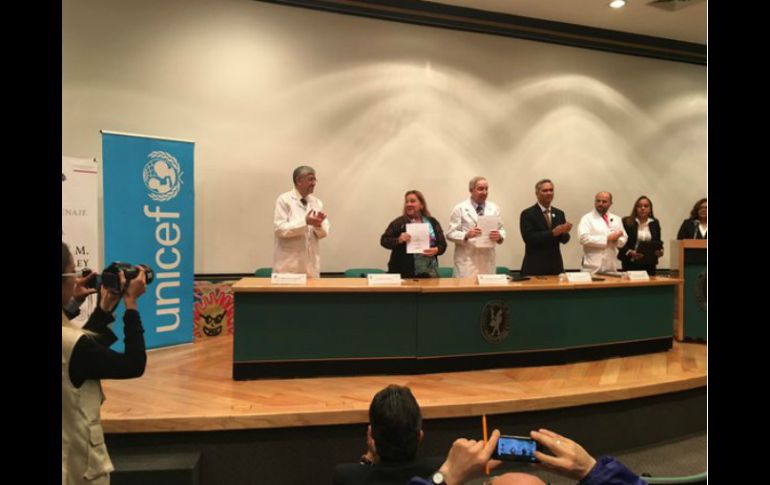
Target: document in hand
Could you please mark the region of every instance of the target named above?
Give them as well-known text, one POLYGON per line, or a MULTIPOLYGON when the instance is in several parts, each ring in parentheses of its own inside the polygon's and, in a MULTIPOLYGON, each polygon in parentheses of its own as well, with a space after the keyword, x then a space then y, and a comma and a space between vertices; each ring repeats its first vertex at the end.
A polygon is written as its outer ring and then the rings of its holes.
POLYGON ((426 249, 430 249, 430 244, 429 227, 428 223, 406 223, 406 231, 411 237, 410 241, 407 243, 406 254, 421 254, 426 249))
POLYGON ((656 265, 658 262, 658 256, 654 253, 659 250, 663 247, 662 241, 639 241, 637 247, 636 251, 644 256, 642 259, 636 261, 636 263, 641 264, 649 264, 656 265))
POLYGON ((492 230, 499 230, 500 224, 500 216, 478 216, 478 226, 482 231, 481 236, 473 239, 474 245, 479 248, 489 248, 494 247, 496 243, 490 239, 489 234, 492 230))

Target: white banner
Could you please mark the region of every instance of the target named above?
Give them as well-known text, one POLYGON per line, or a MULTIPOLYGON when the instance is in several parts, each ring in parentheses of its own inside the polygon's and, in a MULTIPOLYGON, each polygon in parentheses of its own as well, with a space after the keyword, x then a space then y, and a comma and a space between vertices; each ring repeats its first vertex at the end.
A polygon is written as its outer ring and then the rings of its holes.
MULTIPOLYGON (((76 271, 87 267, 96 272, 101 272, 101 260, 99 246, 98 223, 98 173, 96 161, 92 159, 76 158, 62 156, 62 241, 68 245, 74 257, 76 271)), ((81 313, 73 322, 80 326, 84 325, 87 319, 94 310, 96 303, 96 296, 92 295, 83 304, 80 309, 81 313)))

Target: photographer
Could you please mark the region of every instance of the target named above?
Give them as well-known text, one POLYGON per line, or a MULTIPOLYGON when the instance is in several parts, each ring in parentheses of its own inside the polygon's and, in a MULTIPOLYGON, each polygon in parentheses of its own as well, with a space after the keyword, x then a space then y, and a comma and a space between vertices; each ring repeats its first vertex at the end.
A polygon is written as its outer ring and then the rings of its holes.
POLYGON ((77 302, 98 290, 86 288, 96 275, 91 274, 84 278, 75 272, 74 259, 67 245, 62 242, 62 485, 79 484, 109 484, 109 472, 114 469, 106 449, 100 418, 100 404, 105 399, 101 389, 100 378, 124 379, 142 376, 146 362, 145 346, 141 322, 137 308, 137 300, 146 290, 145 269, 137 266, 138 274, 127 284, 124 272, 119 272, 120 292, 116 293, 103 286, 98 289, 99 297, 97 308, 82 329, 72 324, 68 318, 76 314, 77 302), (119 353, 108 348, 118 339, 107 325, 114 321, 113 311, 122 297, 125 307, 124 321, 125 353, 119 353))

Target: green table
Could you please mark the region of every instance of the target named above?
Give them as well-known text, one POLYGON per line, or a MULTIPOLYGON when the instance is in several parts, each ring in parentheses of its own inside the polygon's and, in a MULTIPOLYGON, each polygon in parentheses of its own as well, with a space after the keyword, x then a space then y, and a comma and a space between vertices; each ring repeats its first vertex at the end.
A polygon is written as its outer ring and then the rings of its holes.
POLYGON ((273 285, 268 278, 245 278, 232 286, 235 296, 234 379, 250 378, 385 373, 409 373, 547 363, 670 349, 672 344, 675 292, 682 280, 665 278, 642 282, 614 279, 583 284, 571 284, 549 277, 497 286, 480 286, 472 279, 449 278, 405 281, 402 286, 368 286, 366 279, 336 278, 309 280, 307 286, 273 285))

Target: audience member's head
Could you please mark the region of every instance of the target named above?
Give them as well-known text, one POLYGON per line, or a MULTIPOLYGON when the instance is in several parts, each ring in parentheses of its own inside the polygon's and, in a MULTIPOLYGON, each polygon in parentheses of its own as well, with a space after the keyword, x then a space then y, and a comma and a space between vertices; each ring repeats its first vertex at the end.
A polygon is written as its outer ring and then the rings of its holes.
POLYGON ((511 473, 506 473, 497 477, 492 481, 492 485, 546 485, 544 481, 534 475, 522 473, 509 472, 511 473))
POLYGON ((402 462, 414 460, 418 445, 422 437, 422 418, 420 408, 410 389, 404 386, 389 385, 374 396, 369 409, 370 433, 373 440, 377 455, 382 462, 402 462))

